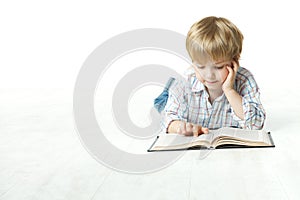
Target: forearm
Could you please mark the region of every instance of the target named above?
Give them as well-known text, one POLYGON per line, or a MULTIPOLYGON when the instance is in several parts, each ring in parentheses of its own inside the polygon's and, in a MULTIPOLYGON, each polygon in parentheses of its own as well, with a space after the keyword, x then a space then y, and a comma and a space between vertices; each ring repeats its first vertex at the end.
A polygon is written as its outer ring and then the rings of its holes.
POLYGON ((231 90, 225 90, 224 92, 230 104, 233 109, 235 114, 241 119, 244 120, 244 114, 242 102, 242 97, 233 89, 229 89, 231 90))

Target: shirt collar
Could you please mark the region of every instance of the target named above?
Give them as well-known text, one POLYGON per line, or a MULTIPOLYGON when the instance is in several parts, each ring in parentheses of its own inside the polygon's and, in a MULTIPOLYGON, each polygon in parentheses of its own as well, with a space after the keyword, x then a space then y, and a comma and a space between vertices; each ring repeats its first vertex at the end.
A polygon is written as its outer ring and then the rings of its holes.
POLYGON ((205 86, 197 79, 194 69, 191 67, 190 67, 186 69, 184 73, 185 76, 190 77, 187 79, 189 79, 191 86, 191 91, 194 92, 198 92, 205 91, 205 86))

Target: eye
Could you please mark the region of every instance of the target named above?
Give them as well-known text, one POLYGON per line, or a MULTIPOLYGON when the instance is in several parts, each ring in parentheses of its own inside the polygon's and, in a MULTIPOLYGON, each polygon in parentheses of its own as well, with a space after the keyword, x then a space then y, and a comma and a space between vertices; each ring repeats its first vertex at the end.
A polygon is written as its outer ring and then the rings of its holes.
POLYGON ((204 69, 205 67, 206 66, 202 66, 196 63, 194 63, 194 67, 195 65, 197 69, 204 69))
POLYGON ((215 68, 218 70, 220 70, 224 68, 226 66, 224 65, 220 66, 216 66, 215 68))

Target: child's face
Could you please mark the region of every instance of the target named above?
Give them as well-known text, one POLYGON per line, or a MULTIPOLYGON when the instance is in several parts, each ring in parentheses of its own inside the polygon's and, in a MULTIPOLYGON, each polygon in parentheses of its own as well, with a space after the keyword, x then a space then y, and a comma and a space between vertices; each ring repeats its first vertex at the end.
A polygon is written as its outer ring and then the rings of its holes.
POLYGON ((232 66, 232 62, 231 60, 223 61, 225 60, 215 62, 213 61, 208 60, 204 61, 195 61, 193 62, 193 66, 196 72, 196 76, 207 88, 208 89, 213 90, 217 89, 221 89, 223 84, 227 77, 229 72, 228 71, 227 66, 232 66))

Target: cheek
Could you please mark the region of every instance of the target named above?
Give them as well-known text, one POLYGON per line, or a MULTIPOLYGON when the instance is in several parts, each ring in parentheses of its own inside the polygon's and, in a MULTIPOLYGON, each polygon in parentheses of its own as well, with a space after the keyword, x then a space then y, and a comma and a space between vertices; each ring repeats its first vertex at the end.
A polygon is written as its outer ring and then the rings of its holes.
POLYGON ((224 70, 219 71, 219 78, 223 83, 225 81, 229 73, 227 69, 222 69, 224 70))
POLYGON ((203 83, 204 81, 205 80, 201 77, 203 76, 198 73, 196 73, 196 76, 199 81, 203 83))

